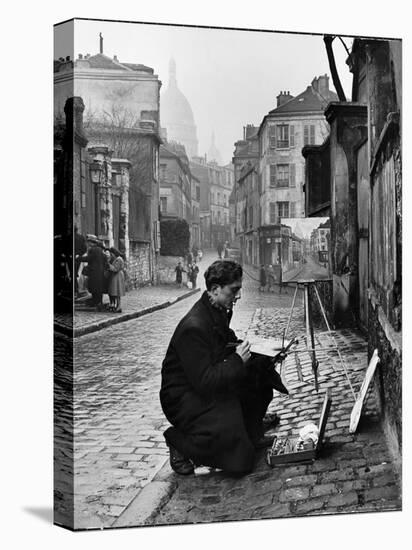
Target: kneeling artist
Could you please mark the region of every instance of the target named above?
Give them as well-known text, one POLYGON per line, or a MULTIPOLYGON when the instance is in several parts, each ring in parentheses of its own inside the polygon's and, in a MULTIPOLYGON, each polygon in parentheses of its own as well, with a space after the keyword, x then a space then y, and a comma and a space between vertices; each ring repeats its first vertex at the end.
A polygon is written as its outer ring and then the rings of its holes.
POLYGON ((170 453, 170 463, 175 472, 184 475, 193 473, 195 464, 221 469, 236 475, 246 474, 253 469, 256 449, 270 445, 272 439, 264 436, 262 421, 273 395, 273 388, 288 393, 274 368, 272 359, 251 354, 249 343, 240 341, 229 327, 233 306, 240 297, 242 284, 242 266, 236 262, 228 260, 217 260, 205 271, 206 291, 179 323, 172 337, 163 362, 160 399, 163 410, 171 426, 164 433, 170 453))

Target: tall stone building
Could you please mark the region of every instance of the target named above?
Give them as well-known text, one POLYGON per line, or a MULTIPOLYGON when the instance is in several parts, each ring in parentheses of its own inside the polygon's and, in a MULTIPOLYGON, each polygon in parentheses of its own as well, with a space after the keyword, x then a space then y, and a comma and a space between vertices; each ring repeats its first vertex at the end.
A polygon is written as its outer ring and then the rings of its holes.
MULTIPOLYGON (((233 244, 241 249, 244 254, 249 246, 245 241, 245 223, 246 215, 245 210, 249 186, 242 183, 245 181, 245 174, 249 174, 251 167, 258 169, 259 152, 258 127, 249 124, 243 128, 243 139, 235 142, 235 149, 232 160, 234 171, 234 185, 233 192, 231 196, 232 204, 231 234, 233 235, 233 244)), ((260 205, 258 200, 257 206, 259 212, 255 215, 254 222, 260 224, 260 205)), ((255 239, 254 250, 258 247, 258 238, 256 234, 247 238, 255 239)))
POLYGON ((306 145, 317 145, 322 143, 329 134, 329 127, 325 119, 324 110, 329 102, 336 101, 337 95, 329 89, 329 76, 323 75, 312 80, 311 84, 301 93, 295 97, 284 91, 277 96, 277 107, 264 116, 258 132, 259 144, 259 167, 261 191, 260 206, 260 263, 276 264, 280 260, 281 246, 280 224, 282 218, 305 217, 304 183, 305 179, 305 160, 302 154, 302 148, 306 145))
MULTIPOLYGON (((68 58, 56 60, 54 70, 55 117, 56 123, 63 120, 63 110, 67 99, 72 96, 81 97, 84 102, 84 125, 90 147, 106 145, 114 158, 127 159, 130 163, 129 171, 128 226, 126 233, 123 227, 113 227, 114 240, 119 231, 128 234, 127 257, 128 271, 132 284, 136 286, 150 282, 156 282, 159 250, 159 187, 158 174, 160 135, 159 117, 160 89, 161 83, 153 69, 141 64, 119 62, 117 56, 109 57, 103 53, 103 38, 100 36, 100 51, 95 55, 80 55, 74 60, 68 58)), ((120 218, 114 210, 113 219, 116 223, 120 218)), ((114 199, 114 207, 117 211, 117 199, 114 199)), ((105 235, 99 235, 103 239, 105 235)))
POLYGON ((160 101, 161 103, 161 121, 162 127, 166 129, 168 141, 175 141, 185 146, 188 157, 197 156, 198 147, 197 132, 192 109, 188 100, 178 87, 176 75, 176 62, 171 58, 169 65, 169 81, 167 89, 161 95, 160 101))

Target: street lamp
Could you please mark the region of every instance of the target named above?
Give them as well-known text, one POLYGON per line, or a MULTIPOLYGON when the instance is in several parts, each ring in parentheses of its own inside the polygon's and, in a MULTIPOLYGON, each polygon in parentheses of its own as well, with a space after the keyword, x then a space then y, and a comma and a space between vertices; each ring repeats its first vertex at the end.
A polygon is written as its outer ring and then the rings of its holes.
POLYGON ((100 162, 96 160, 93 160, 90 164, 89 169, 90 172, 90 176, 92 183, 99 184, 101 180, 103 170, 102 166, 100 162))
POLYGON ((95 213, 94 218, 95 232, 97 236, 101 233, 100 214, 100 200, 99 186, 102 180, 103 168, 101 163, 95 159, 90 163, 89 167, 90 179, 92 183, 96 185, 95 188, 94 199, 95 203, 94 207, 95 213))

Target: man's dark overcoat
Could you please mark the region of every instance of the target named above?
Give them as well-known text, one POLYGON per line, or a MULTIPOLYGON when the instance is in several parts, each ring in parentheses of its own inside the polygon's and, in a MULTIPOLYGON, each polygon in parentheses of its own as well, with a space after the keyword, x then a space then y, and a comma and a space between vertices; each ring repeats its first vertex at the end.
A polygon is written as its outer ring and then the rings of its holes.
POLYGON ((104 279, 104 273, 106 258, 103 252, 102 248, 97 245, 93 245, 88 251, 87 255, 88 273, 88 288, 90 293, 98 295, 103 293, 104 289, 105 280, 104 279))
POLYGON ((160 398, 163 410, 172 427, 165 431, 166 442, 178 449, 186 458, 191 458, 195 463, 220 468, 233 473, 243 473, 252 470, 255 456, 255 443, 262 434, 262 419, 273 396, 272 386, 258 376, 261 359, 253 359, 244 364, 240 356, 234 353, 235 348, 226 345, 238 341, 235 334, 229 327, 231 313, 217 309, 211 305, 206 291, 201 298, 179 323, 173 335, 163 362, 160 398))

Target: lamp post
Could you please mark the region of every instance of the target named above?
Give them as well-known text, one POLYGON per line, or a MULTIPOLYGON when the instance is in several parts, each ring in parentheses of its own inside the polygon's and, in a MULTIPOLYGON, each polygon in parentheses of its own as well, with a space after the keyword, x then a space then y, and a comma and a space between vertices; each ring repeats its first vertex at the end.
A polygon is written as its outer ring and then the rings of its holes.
POLYGON ((100 223, 100 185, 102 180, 103 172, 103 168, 102 163, 95 159, 90 163, 89 169, 91 182, 95 185, 94 193, 95 203, 95 233, 98 237, 101 232, 100 223))

